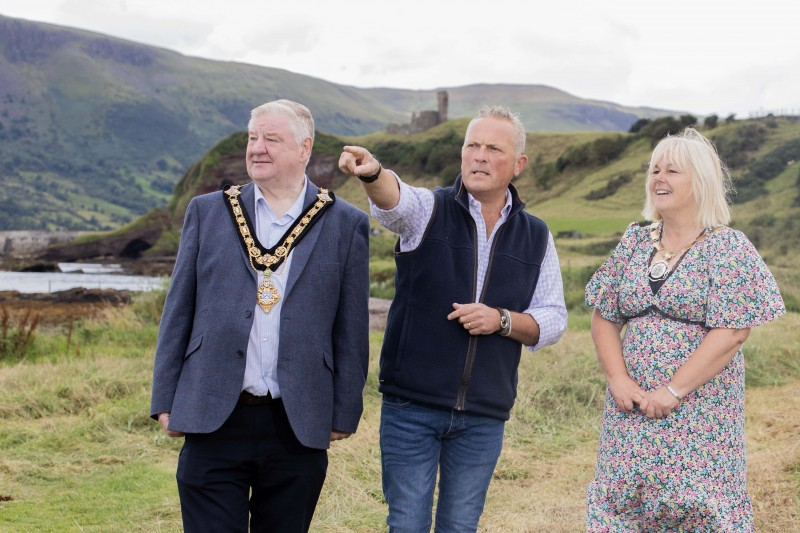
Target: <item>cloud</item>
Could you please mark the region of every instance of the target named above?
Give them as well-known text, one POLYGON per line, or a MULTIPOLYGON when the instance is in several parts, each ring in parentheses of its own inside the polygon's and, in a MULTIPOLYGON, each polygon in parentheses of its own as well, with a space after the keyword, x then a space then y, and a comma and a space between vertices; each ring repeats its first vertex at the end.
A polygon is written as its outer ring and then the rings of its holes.
POLYGON ((609 3, 561 0, 544 4, 514 0, 462 0, 456 3, 415 0, 380 7, 368 0, 337 2, 307 0, 302 5, 251 0, 227 0, 222 4, 183 0, 41 0, 23 3, 18 0, 0 0, 0 13, 86 29, 181 52, 186 55, 275 67, 352 86, 426 89, 482 83, 533 84, 550 85, 580 97, 705 114, 736 112, 740 117, 759 109, 800 108, 800 77, 791 75, 800 63, 800 33, 795 30, 800 16, 800 3, 787 3, 780 0, 728 0, 723 4, 690 0, 672 0, 668 5, 636 0, 615 0, 609 3))
POLYGON ((59 24, 98 31, 107 35, 178 51, 195 49, 207 41, 214 31, 214 20, 187 13, 173 5, 170 10, 170 2, 162 2, 117 0, 113 1, 99 0, 64 0, 53 5, 54 16, 59 24))

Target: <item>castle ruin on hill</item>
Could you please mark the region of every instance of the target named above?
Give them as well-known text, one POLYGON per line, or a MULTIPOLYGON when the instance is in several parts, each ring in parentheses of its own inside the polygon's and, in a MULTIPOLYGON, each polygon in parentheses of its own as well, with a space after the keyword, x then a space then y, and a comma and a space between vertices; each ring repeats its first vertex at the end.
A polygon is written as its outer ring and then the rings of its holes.
POLYGON ((409 134, 421 132, 447 121, 448 107, 448 95, 447 91, 437 91, 437 98, 438 108, 436 111, 430 110, 421 111, 419 114, 413 113, 409 124, 396 124, 392 123, 387 126, 387 132, 394 134, 409 134))

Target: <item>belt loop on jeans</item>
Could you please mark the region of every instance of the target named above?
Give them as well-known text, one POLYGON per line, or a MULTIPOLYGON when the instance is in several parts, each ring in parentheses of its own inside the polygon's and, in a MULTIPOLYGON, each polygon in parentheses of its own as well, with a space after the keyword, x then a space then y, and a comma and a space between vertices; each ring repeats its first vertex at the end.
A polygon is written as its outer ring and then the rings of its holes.
POLYGON ((274 401, 274 400, 269 392, 266 396, 257 396, 250 393, 251 392, 243 391, 240 394, 238 403, 246 405, 262 405, 270 403, 274 401))

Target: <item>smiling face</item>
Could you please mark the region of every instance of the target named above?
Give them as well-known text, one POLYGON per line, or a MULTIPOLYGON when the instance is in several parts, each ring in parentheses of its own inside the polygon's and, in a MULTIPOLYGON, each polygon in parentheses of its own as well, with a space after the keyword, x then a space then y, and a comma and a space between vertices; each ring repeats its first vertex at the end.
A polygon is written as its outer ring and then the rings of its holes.
POLYGON ((272 181, 302 179, 305 174, 305 166, 311 151, 311 138, 305 138, 302 142, 298 142, 292 119, 285 115, 278 113, 271 113, 258 116, 252 122, 248 131, 248 142, 246 152, 246 164, 248 173, 252 180, 258 184, 265 184, 272 181))
POLYGON ((484 202, 492 199, 505 198, 506 190, 512 179, 522 171, 527 162, 527 157, 523 154, 517 157, 515 152, 514 129, 510 122, 489 117, 475 119, 468 127, 462 149, 462 159, 461 168, 463 185, 479 201, 484 202))
POLYGON ((651 165, 648 181, 648 192, 652 200, 655 210, 664 218, 683 216, 689 216, 693 218, 696 216, 696 203, 692 188, 692 178, 689 173, 679 168, 665 156, 651 165))

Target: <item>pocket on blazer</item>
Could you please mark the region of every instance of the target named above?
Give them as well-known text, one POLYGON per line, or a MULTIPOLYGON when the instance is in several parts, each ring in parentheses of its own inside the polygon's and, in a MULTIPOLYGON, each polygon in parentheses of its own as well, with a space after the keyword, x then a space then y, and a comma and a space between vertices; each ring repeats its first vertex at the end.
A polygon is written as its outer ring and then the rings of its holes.
POLYGON ((191 355, 199 349, 202 343, 203 337, 204 335, 200 334, 190 339, 184 356, 184 360, 188 359, 191 355))

